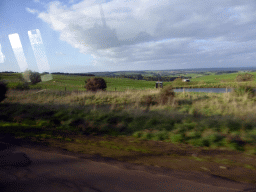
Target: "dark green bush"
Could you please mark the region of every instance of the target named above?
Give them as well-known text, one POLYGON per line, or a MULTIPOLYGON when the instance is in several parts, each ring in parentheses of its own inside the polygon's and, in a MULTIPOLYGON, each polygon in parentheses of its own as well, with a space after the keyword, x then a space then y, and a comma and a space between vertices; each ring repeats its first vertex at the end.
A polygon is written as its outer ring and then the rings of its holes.
POLYGON ((250 86, 239 86, 239 87, 234 89, 233 91, 236 95, 241 96, 245 94, 247 94, 251 97, 253 97, 255 94, 254 88, 250 86))
POLYGON ((182 143, 180 142, 184 141, 185 137, 185 134, 184 133, 180 133, 178 134, 174 134, 170 135, 170 140, 175 143, 182 143))
POLYGON ((225 136, 219 133, 215 133, 213 134, 212 134, 206 137, 205 139, 208 140, 211 145, 217 145, 217 146, 221 145, 222 140, 226 137, 225 136))
POLYGON ((35 84, 41 82, 41 77, 39 73, 37 72, 33 72, 30 70, 26 70, 23 74, 23 79, 27 82, 31 82, 31 84, 35 84))
POLYGON ((0 102, 4 100, 6 98, 6 94, 7 90, 8 90, 7 85, 5 82, 0 82, 0 102))
POLYGON ((235 136, 229 136, 226 138, 226 142, 228 146, 229 147, 234 150, 243 151, 244 151, 244 147, 246 143, 247 142, 245 142, 240 138, 241 137, 237 135, 235 136))
POLYGON ((84 82, 86 83, 85 87, 87 90, 88 91, 93 91, 104 90, 102 91, 106 90, 107 86, 105 80, 102 78, 90 78, 86 81, 84 82))
POLYGON ((210 143, 207 139, 203 138, 195 138, 197 139, 193 139, 188 142, 194 146, 201 147, 205 147, 203 146, 209 147, 210 145, 210 143))
POLYGON ((242 122, 238 120, 234 119, 229 119, 224 123, 224 127, 225 126, 228 128, 229 132, 234 132, 240 130, 242 127, 242 122))

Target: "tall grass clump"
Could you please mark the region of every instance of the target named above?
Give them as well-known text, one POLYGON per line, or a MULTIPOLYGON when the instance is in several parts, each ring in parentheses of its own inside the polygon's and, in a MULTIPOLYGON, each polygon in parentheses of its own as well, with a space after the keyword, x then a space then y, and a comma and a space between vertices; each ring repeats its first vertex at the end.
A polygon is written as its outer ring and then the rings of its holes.
POLYGON ((174 99, 175 95, 172 85, 167 85, 169 86, 164 87, 160 92, 157 99, 158 99, 159 104, 166 105, 164 104, 168 104, 174 99))
POLYGON ((234 89, 233 93, 235 93, 235 95, 240 96, 244 96, 242 95, 248 94, 249 97, 251 97, 255 96, 255 92, 253 87, 252 86, 240 85, 238 88, 234 89))

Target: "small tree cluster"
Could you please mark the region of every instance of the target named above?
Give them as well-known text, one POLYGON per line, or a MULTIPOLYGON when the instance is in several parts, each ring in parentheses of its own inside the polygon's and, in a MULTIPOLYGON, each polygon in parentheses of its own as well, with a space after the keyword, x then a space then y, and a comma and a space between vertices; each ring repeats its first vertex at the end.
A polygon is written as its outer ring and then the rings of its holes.
POLYGON ((252 81, 254 77, 254 75, 246 73, 246 74, 241 75, 243 74, 241 74, 237 75, 236 80, 237 82, 248 81, 252 81))
POLYGON ((8 90, 7 85, 5 82, 0 82, 0 102, 1 102, 6 98, 6 94, 7 90, 8 90))
POLYGON ((41 82, 41 77, 39 73, 37 72, 32 72, 31 70, 27 70, 23 73, 23 77, 25 81, 30 82, 32 83, 30 84, 35 84, 41 82))
POLYGON ((105 90, 107 87, 105 80, 102 78, 90 78, 86 81, 84 82, 86 83, 85 87, 87 90, 88 91, 92 91, 105 90))

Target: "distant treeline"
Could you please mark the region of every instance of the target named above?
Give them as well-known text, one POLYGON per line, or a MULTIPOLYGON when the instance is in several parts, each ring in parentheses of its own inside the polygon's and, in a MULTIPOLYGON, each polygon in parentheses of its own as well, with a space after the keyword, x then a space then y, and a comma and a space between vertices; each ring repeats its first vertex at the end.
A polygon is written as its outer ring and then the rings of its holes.
POLYGON ((1 73, 17 73, 19 72, 7 71, 3 71, 5 72, 0 72, 1 73))
POLYGON ((237 73, 239 71, 221 71, 214 73, 217 75, 227 73, 237 73))
POLYGON ((66 73, 54 72, 56 73, 52 73, 50 74, 62 75, 66 75, 79 76, 96 76, 93 74, 79 73, 66 73))
POLYGON ((162 81, 166 82, 173 81, 177 78, 187 79, 191 79, 191 77, 179 76, 175 77, 161 76, 160 75, 154 76, 142 76, 141 74, 137 75, 138 74, 134 75, 115 75, 109 76, 107 77, 126 78, 137 80, 155 81, 162 81))

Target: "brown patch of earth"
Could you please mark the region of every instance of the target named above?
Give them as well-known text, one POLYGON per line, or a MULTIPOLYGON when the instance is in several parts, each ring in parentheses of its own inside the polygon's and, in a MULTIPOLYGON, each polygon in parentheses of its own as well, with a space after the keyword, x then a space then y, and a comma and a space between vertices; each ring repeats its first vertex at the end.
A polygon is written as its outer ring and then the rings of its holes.
POLYGON ((194 172, 200 172, 211 175, 236 181, 256 184, 256 155, 249 155, 241 152, 224 149, 209 149, 200 147, 196 147, 183 144, 175 144, 161 141, 143 140, 132 137, 124 136, 115 137, 111 136, 79 136, 71 135, 65 140, 62 138, 57 139, 50 138, 46 139, 42 138, 20 139, 20 145, 26 146, 31 146, 48 151, 50 150, 83 158, 110 163, 128 169, 141 169, 145 171, 166 173, 171 170, 186 171, 190 176, 194 172))

